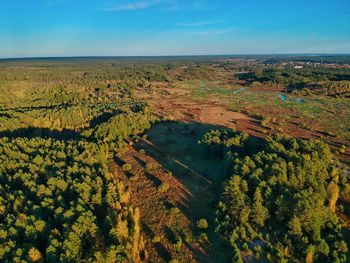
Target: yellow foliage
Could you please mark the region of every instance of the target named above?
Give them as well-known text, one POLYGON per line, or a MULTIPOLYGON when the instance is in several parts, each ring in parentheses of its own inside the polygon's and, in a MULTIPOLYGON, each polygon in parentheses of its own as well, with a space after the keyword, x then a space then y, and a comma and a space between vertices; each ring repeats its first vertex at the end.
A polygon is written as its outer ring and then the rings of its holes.
POLYGON ((125 239, 128 238, 129 234, 128 224, 127 220, 123 220, 119 218, 118 221, 117 225, 116 229, 117 227, 117 232, 119 236, 125 239))
POLYGON ((29 259, 33 262, 38 262, 41 258, 42 257, 40 251, 33 247, 33 248, 30 249, 28 253, 29 259))
POLYGON ((305 260, 306 263, 311 263, 313 262, 314 250, 314 246, 309 246, 307 252, 307 254, 305 260))
POLYGON ((332 212, 335 212, 336 208, 336 203, 339 197, 339 189, 338 185, 332 182, 331 182, 328 187, 327 192, 328 190, 328 205, 332 212))

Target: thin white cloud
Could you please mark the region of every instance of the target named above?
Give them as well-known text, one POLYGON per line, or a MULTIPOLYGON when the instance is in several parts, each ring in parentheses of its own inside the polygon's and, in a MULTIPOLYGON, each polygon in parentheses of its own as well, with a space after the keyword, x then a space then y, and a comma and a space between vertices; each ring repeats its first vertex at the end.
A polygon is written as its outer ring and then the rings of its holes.
POLYGON ((187 27, 198 27, 210 25, 220 23, 219 21, 200 21, 198 22, 185 22, 177 23, 176 26, 187 27))
POLYGON ((228 29, 211 30, 194 31, 186 33, 189 35, 204 36, 222 35, 231 33, 237 30, 234 28, 226 28, 228 29))
POLYGON ((161 2, 160 0, 144 0, 146 1, 142 1, 132 2, 116 6, 105 8, 102 10, 110 12, 125 11, 132 11, 146 9, 152 6, 161 2))

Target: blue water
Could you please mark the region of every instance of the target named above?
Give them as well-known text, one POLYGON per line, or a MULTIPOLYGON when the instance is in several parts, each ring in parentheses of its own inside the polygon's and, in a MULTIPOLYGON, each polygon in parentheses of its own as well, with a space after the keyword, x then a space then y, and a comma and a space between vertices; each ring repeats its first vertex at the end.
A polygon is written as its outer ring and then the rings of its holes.
POLYGON ((243 87, 238 90, 234 91, 233 90, 233 94, 238 94, 244 91, 246 88, 243 87))
MULTIPOLYGON (((287 100, 287 96, 282 94, 279 94, 279 96, 282 101, 286 101, 287 100)), ((296 101, 297 103, 301 103, 300 104, 305 102, 305 100, 301 98, 297 98, 296 101)))
POLYGON ((287 98, 286 95, 279 94, 279 96, 282 101, 286 101, 287 98))

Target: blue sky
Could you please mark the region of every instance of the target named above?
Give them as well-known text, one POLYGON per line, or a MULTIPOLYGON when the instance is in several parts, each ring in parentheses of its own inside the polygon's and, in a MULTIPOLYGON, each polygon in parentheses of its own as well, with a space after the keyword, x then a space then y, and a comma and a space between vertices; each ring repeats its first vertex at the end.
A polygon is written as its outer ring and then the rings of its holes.
POLYGON ((61 56, 145 55, 184 55, 207 54, 315 53, 350 53, 350 0, 289 0, 168 0, 1 0, 0 5, 0 57, 61 56))

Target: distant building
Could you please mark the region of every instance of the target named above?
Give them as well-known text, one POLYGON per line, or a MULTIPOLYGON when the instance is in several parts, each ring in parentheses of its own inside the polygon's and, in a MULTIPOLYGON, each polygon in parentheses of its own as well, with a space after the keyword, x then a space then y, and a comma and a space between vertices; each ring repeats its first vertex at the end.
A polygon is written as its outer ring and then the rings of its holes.
POLYGON ((302 69, 304 67, 301 65, 297 65, 293 67, 296 69, 302 69))

